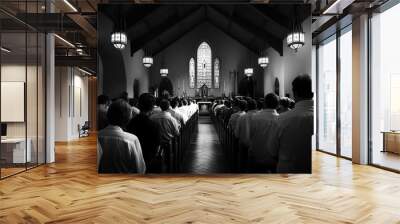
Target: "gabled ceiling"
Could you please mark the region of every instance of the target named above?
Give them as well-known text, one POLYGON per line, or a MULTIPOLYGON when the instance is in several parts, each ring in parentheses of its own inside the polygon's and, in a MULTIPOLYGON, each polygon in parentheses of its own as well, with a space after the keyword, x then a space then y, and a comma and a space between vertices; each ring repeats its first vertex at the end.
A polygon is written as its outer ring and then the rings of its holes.
POLYGON ((148 5, 102 5, 99 10, 106 14, 116 25, 122 16, 125 20, 128 37, 131 42, 131 55, 140 49, 145 49, 155 55, 204 22, 208 22, 216 27, 252 51, 258 53, 266 48, 271 47, 282 55, 283 51, 283 46, 282 42, 290 30, 293 22, 295 13, 299 21, 303 21, 306 18, 311 15, 311 10, 310 5, 305 4, 287 5, 263 4, 215 4, 157 5, 152 4, 148 5))

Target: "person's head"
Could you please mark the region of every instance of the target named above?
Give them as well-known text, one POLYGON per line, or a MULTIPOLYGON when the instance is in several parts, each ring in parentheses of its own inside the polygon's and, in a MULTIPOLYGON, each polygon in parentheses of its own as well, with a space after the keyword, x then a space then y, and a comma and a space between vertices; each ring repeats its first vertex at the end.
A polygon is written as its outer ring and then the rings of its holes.
POLYGON ((277 108, 279 104, 279 97, 274 93, 270 93, 266 95, 264 100, 265 108, 268 109, 277 109, 277 108))
POLYGON ((175 109, 177 107, 178 103, 178 99, 177 98, 173 98, 170 103, 172 108, 175 109))
POLYGON ((253 99, 249 99, 247 102, 247 109, 248 111, 257 109, 257 102, 253 99))
POLYGON ((141 112, 148 112, 152 110, 155 104, 155 98, 152 94, 148 93, 144 93, 140 95, 138 105, 141 112))
POLYGON ((239 109, 242 111, 246 111, 247 109, 247 102, 244 100, 239 100, 238 103, 239 109))
POLYGON ((162 99, 160 102, 160 107, 162 111, 167 111, 169 109, 170 105, 169 101, 166 99, 162 99))
POLYGON ((178 102, 178 107, 182 107, 183 105, 183 100, 181 98, 178 102))
POLYGON ((126 101, 127 103, 129 101, 128 97, 128 93, 125 91, 123 91, 120 95, 120 99, 122 99, 126 101))
POLYGON ((110 106, 107 113, 107 119, 109 124, 112 125, 118 126, 122 128, 123 128, 127 125, 131 118, 132 112, 131 113, 131 109, 130 105, 124 100, 120 99, 115 101, 110 105, 110 106))
POLYGON ((262 99, 258 99, 260 100, 257 100, 257 108, 258 110, 262 110, 263 109, 264 101, 262 99))
POLYGON ((285 108, 285 109, 289 108, 290 103, 289 98, 285 97, 283 97, 279 100, 279 104, 281 108, 285 108))
POLYGON ((97 100, 99 105, 108 105, 110 101, 109 97, 105 95, 99 95, 97 100))
POLYGON ((300 75, 295 78, 292 83, 292 88, 294 96, 295 101, 297 102, 303 100, 308 100, 313 98, 312 85, 312 81, 309 75, 300 75))
POLYGON ((160 106, 160 103, 162 99, 159 97, 155 100, 155 105, 158 106, 160 106))
POLYGON ((186 99, 185 98, 182 102, 184 106, 188 105, 188 103, 186 99))
POLYGON ((231 108, 232 104, 230 100, 226 100, 224 103, 224 104, 227 108, 231 108))

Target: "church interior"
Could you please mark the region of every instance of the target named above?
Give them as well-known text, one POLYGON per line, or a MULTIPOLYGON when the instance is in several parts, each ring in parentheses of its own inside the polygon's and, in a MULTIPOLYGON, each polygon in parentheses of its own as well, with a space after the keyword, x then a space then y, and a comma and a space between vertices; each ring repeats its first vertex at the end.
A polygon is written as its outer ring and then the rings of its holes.
POLYGON ((0 113, 1 134, 0 155, 0 223, 324 223, 400 223, 400 193, 400 105, 396 96, 400 95, 400 67, 396 56, 399 51, 397 23, 400 19, 400 4, 398 0, 220 0, 216 1, 154 0, 1 0, 0 5, 0 113))

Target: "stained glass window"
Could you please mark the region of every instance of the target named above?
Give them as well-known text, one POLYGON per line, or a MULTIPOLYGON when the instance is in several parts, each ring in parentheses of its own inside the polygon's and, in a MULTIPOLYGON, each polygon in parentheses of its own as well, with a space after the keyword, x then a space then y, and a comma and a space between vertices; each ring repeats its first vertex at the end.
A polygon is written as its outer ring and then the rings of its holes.
POLYGON ((210 46, 205 42, 202 42, 198 48, 197 53, 197 88, 199 88, 203 86, 204 83, 209 88, 211 88, 212 84, 212 54, 210 46))
POLYGON ((195 63, 194 58, 191 58, 189 62, 189 80, 190 88, 195 88, 195 63))
POLYGON ((220 72, 220 62, 218 58, 216 58, 214 62, 214 88, 219 88, 220 84, 219 80, 220 72))

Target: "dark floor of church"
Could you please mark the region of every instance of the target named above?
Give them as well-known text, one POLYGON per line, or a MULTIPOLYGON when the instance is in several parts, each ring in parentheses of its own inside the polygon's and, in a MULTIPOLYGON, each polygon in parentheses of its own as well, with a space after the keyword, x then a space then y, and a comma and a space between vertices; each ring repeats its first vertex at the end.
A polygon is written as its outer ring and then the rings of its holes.
POLYGON ((229 172, 229 169, 224 150, 223 149, 219 141, 217 133, 210 116, 199 116, 198 127, 194 134, 192 136, 190 144, 190 147, 186 150, 183 163, 183 168, 182 173, 204 174, 217 173, 225 173, 229 172))

